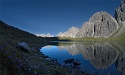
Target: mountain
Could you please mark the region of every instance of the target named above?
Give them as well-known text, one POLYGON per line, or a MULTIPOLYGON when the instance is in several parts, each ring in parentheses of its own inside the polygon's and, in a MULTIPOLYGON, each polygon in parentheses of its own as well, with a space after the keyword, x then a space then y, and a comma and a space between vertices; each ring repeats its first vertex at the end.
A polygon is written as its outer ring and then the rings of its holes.
POLYGON ((116 20, 110 15, 106 12, 100 11, 102 12, 98 12, 93 15, 89 20, 89 21, 84 23, 82 27, 79 31, 76 36, 77 38, 81 37, 79 38, 86 37, 108 37, 114 33, 114 31, 115 33, 118 28, 118 25, 116 20))
POLYGON ((62 32, 57 35, 60 37, 65 37, 76 38, 91 37, 102 37, 106 38, 111 37, 117 37, 124 38, 125 36, 125 0, 123 0, 120 5, 120 7, 117 7, 119 8, 115 10, 115 14, 114 16, 116 17, 112 17, 111 15, 104 11, 98 12, 95 13, 89 20, 89 21, 84 23, 80 29, 76 28, 72 29, 71 27, 72 30, 69 29, 69 30, 63 33, 62 32))
POLYGON ((115 15, 114 15, 116 20, 119 22, 123 21, 121 22, 125 21, 125 0, 123 0, 120 5, 120 7, 117 7, 119 8, 115 10, 115 15))
POLYGON ((41 37, 55 37, 49 33, 46 34, 35 34, 36 36, 41 37))
POLYGON ((114 13, 115 18, 117 21, 119 25, 119 27, 116 33, 112 35, 113 37, 124 38, 125 36, 125 0, 123 0, 118 8, 118 9, 115 10, 115 15, 114 13))
POLYGON ((79 31, 80 30, 76 27, 71 27, 71 29, 70 27, 68 31, 63 33, 61 32, 56 36, 63 37, 68 37, 75 38, 76 35, 79 31))

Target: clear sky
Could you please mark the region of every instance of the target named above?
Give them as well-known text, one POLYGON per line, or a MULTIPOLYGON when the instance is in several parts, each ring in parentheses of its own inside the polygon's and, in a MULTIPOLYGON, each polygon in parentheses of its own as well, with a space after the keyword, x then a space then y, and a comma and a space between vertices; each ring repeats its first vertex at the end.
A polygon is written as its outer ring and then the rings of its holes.
POLYGON ((0 20, 1 20, 8 24, 23 30, 27 31, 31 33, 37 34, 44 34, 49 33, 53 35, 57 35, 59 32, 63 32, 68 30, 70 27, 74 26, 80 28, 84 22, 88 21, 91 16, 96 12, 102 11, 106 11, 107 12, 113 16, 115 12, 115 8, 116 9, 119 7, 120 3, 123 0, 0 0, 0 20))

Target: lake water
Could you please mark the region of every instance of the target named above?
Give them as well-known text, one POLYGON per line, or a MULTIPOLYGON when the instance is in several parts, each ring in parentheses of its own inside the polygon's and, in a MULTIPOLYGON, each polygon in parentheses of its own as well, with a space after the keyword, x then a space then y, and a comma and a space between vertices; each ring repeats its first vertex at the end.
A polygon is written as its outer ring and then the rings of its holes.
POLYGON ((81 70, 93 73, 93 74, 106 75, 125 75, 125 46, 123 44, 121 45, 115 42, 111 43, 113 42, 108 43, 110 42, 58 42, 55 44, 56 43, 42 47, 40 51, 44 54, 52 58, 56 58, 58 62, 62 65, 65 65, 73 67, 73 65, 72 63, 68 64, 66 64, 62 61, 72 58, 77 59, 79 60, 81 64, 78 66, 76 67, 80 67, 81 70))

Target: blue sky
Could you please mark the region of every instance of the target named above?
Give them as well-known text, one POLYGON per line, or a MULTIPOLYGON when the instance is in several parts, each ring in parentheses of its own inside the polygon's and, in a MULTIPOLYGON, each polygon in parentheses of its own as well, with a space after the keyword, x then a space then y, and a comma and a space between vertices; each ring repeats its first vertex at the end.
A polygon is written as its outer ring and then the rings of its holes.
POLYGON ((44 34, 49 33, 53 35, 57 35, 59 32, 63 32, 68 30, 70 27, 74 26, 80 28, 84 22, 88 21, 91 16, 95 13, 101 11, 105 11, 112 15, 113 16, 115 12, 115 8, 116 9, 119 7, 120 3, 123 0, 0 0, 0 20, 1 20, 8 24, 21 29, 27 31, 31 33, 37 34, 44 34))

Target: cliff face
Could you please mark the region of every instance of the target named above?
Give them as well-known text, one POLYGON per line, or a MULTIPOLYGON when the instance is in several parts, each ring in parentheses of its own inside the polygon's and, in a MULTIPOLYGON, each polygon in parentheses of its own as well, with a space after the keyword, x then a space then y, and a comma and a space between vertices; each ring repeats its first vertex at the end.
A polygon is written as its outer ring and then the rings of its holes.
POLYGON ((79 38, 80 36, 80 38, 85 37, 108 37, 114 33, 117 29, 118 27, 117 21, 110 15, 106 12, 101 12, 103 11, 99 12, 98 12, 93 15, 89 20, 89 21, 83 24, 82 28, 81 28, 76 36, 77 37, 79 38))
POLYGON ((56 36, 62 37, 66 37, 75 38, 76 35, 79 31, 80 30, 76 27, 71 27, 71 29, 70 27, 68 31, 63 33, 61 32, 56 36))
POLYGON ((119 25, 119 27, 117 31, 113 36, 116 37, 121 37, 125 38, 125 0, 123 0, 118 8, 118 9, 115 10, 115 16, 114 14, 116 21, 117 19, 117 21, 119 25))
POLYGON ((121 3, 119 8, 115 10, 115 19, 119 22, 123 21, 121 22, 125 21, 125 0, 123 0, 121 3))

